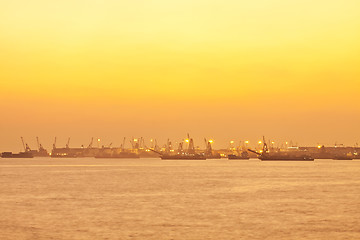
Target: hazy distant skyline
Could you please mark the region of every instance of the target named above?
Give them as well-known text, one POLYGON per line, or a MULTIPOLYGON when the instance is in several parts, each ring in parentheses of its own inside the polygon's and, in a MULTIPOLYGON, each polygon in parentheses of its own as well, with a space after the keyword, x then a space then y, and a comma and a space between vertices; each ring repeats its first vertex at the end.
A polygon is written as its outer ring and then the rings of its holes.
POLYGON ((188 132, 196 139, 196 145, 203 146, 203 138, 214 138, 216 148, 228 146, 230 140, 244 140, 257 141, 264 135, 270 138, 307 145, 343 143, 351 146, 360 141, 360 67, 360 2, 355 0, 341 1, 329 0, 309 1, 299 0, 287 1, 273 0, 241 1, 229 0, 167 1, 163 0, 145 1, 112 0, 98 1, 75 0, 71 1, 14 0, 0 2, 0 110, 0 150, 20 151, 22 135, 35 149, 36 143, 35 137, 39 136, 46 147, 50 149, 55 135, 59 140, 59 146, 65 146, 68 136, 72 137, 72 147, 89 144, 91 137, 100 137, 106 145, 111 142, 121 144, 123 137, 157 138, 162 144, 168 138, 176 141, 186 137, 188 132))

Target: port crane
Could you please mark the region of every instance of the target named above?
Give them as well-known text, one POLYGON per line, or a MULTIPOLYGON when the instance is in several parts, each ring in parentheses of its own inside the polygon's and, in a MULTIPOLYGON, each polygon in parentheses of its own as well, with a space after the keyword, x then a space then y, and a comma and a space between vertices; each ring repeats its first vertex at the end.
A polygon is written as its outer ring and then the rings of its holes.
POLYGON ((36 137, 37 141, 38 149, 39 153, 40 151, 44 151, 45 150, 42 145, 39 141, 39 139, 40 138, 36 137))
POLYGON ((66 146, 66 148, 69 148, 70 138, 69 136, 66 146))
POLYGON ((172 149, 172 141, 171 143, 170 139, 167 139, 166 153, 170 153, 172 149))
POLYGON ((56 149, 56 144, 57 138, 55 137, 53 145, 53 149, 56 149))
POLYGON ((183 153, 183 142, 180 142, 178 146, 178 153, 183 153))
POLYGON ((268 152, 268 147, 265 140, 265 138, 263 135, 263 147, 260 154, 259 152, 258 154, 258 152, 251 149, 248 149, 248 151, 249 151, 256 154, 260 156, 263 155, 263 154, 268 152))
POLYGON ((195 150, 194 143, 192 137, 191 139, 188 133, 187 135, 189 140, 188 153, 191 154, 195 154, 195 150))
POLYGON ((22 142, 24 150, 26 151, 24 152, 30 152, 31 150, 27 143, 25 145, 23 137, 21 137, 22 142))
POLYGON ((212 155, 212 147, 210 139, 209 142, 205 137, 204 139, 206 147, 205 155, 212 155))
POLYGON ((92 148, 93 143, 93 139, 94 139, 92 136, 91 141, 88 146, 87 148, 92 148))
POLYGON ((123 138, 123 143, 121 145, 121 150, 124 151, 125 149, 124 150, 125 146, 126 137, 123 138))
POLYGON ((160 148, 157 143, 157 139, 155 139, 155 143, 154 150, 159 151, 160 151, 160 148))

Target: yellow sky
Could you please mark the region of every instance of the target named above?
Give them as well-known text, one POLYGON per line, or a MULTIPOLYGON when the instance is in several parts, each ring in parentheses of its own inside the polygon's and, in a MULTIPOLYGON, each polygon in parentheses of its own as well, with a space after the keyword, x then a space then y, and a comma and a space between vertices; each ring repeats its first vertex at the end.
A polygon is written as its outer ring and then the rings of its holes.
POLYGON ((39 135, 49 139, 56 135, 65 138, 68 134, 83 140, 95 135, 102 135, 112 139, 125 135, 143 135, 147 137, 176 136, 180 137, 188 131, 200 139, 203 135, 216 137, 225 142, 229 138, 254 138, 266 134, 283 139, 290 138, 306 143, 341 141, 350 144, 359 141, 360 99, 360 2, 356 0, 339 1, 335 0, 294 0, 290 1, 272 0, 238 1, 198 0, 166 1, 124 0, 84 1, 11 0, 0 2, 0 108, 11 114, 0 118, 1 128, 0 149, 16 145, 21 134, 30 138, 39 135))

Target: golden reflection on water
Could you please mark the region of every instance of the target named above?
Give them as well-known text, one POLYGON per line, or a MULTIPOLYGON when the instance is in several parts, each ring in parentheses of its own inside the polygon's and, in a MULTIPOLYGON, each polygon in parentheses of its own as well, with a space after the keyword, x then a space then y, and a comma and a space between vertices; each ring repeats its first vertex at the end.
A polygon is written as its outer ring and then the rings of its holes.
POLYGON ((172 239, 342 239, 360 239, 360 176, 360 161, 341 161, 323 160, 312 162, 262 162, 257 160, 243 161, 212 160, 208 161, 163 161, 159 159, 58 159, 37 158, 31 159, 0 159, 0 166, 0 225, 1 239, 172 239))

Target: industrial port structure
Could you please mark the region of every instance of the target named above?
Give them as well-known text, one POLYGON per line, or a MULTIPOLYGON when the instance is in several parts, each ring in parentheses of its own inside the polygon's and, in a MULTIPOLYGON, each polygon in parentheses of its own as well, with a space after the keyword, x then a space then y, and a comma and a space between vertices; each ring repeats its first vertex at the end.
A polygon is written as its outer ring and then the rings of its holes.
MULTIPOLYGON (((256 149, 248 149, 248 141, 240 142, 238 146, 234 146, 234 141, 230 141, 230 146, 225 149, 213 149, 213 140, 204 139, 204 147, 195 147, 194 141, 188 133, 187 137, 181 141, 175 147, 169 138, 164 145, 159 146, 156 139, 150 139, 150 145, 148 147, 144 138, 131 138, 126 146, 127 139, 124 137, 121 145, 117 147, 112 146, 112 142, 107 146, 94 146, 94 138, 91 139, 90 143, 86 146, 82 145, 79 147, 70 147, 70 139, 69 137, 64 147, 57 147, 57 138, 55 137, 51 151, 47 151, 40 142, 39 138, 36 136, 37 146, 37 150, 32 150, 21 136, 21 140, 24 151, 19 153, 5 152, 1 154, 1 158, 22 158, 41 157, 64 158, 79 158, 84 157, 107 158, 152 158, 173 159, 200 159, 198 160, 227 158, 232 160, 239 159, 243 159, 258 158, 265 161, 271 155, 281 159, 285 156, 295 156, 297 155, 306 156, 306 159, 326 159, 345 160, 360 159, 360 147, 333 146, 326 146, 322 145, 305 147, 290 145, 286 144, 286 147, 275 147, 273 141, 259 141, 256 149)), ((95 139, 99 143, 101 139, 95 139)))

